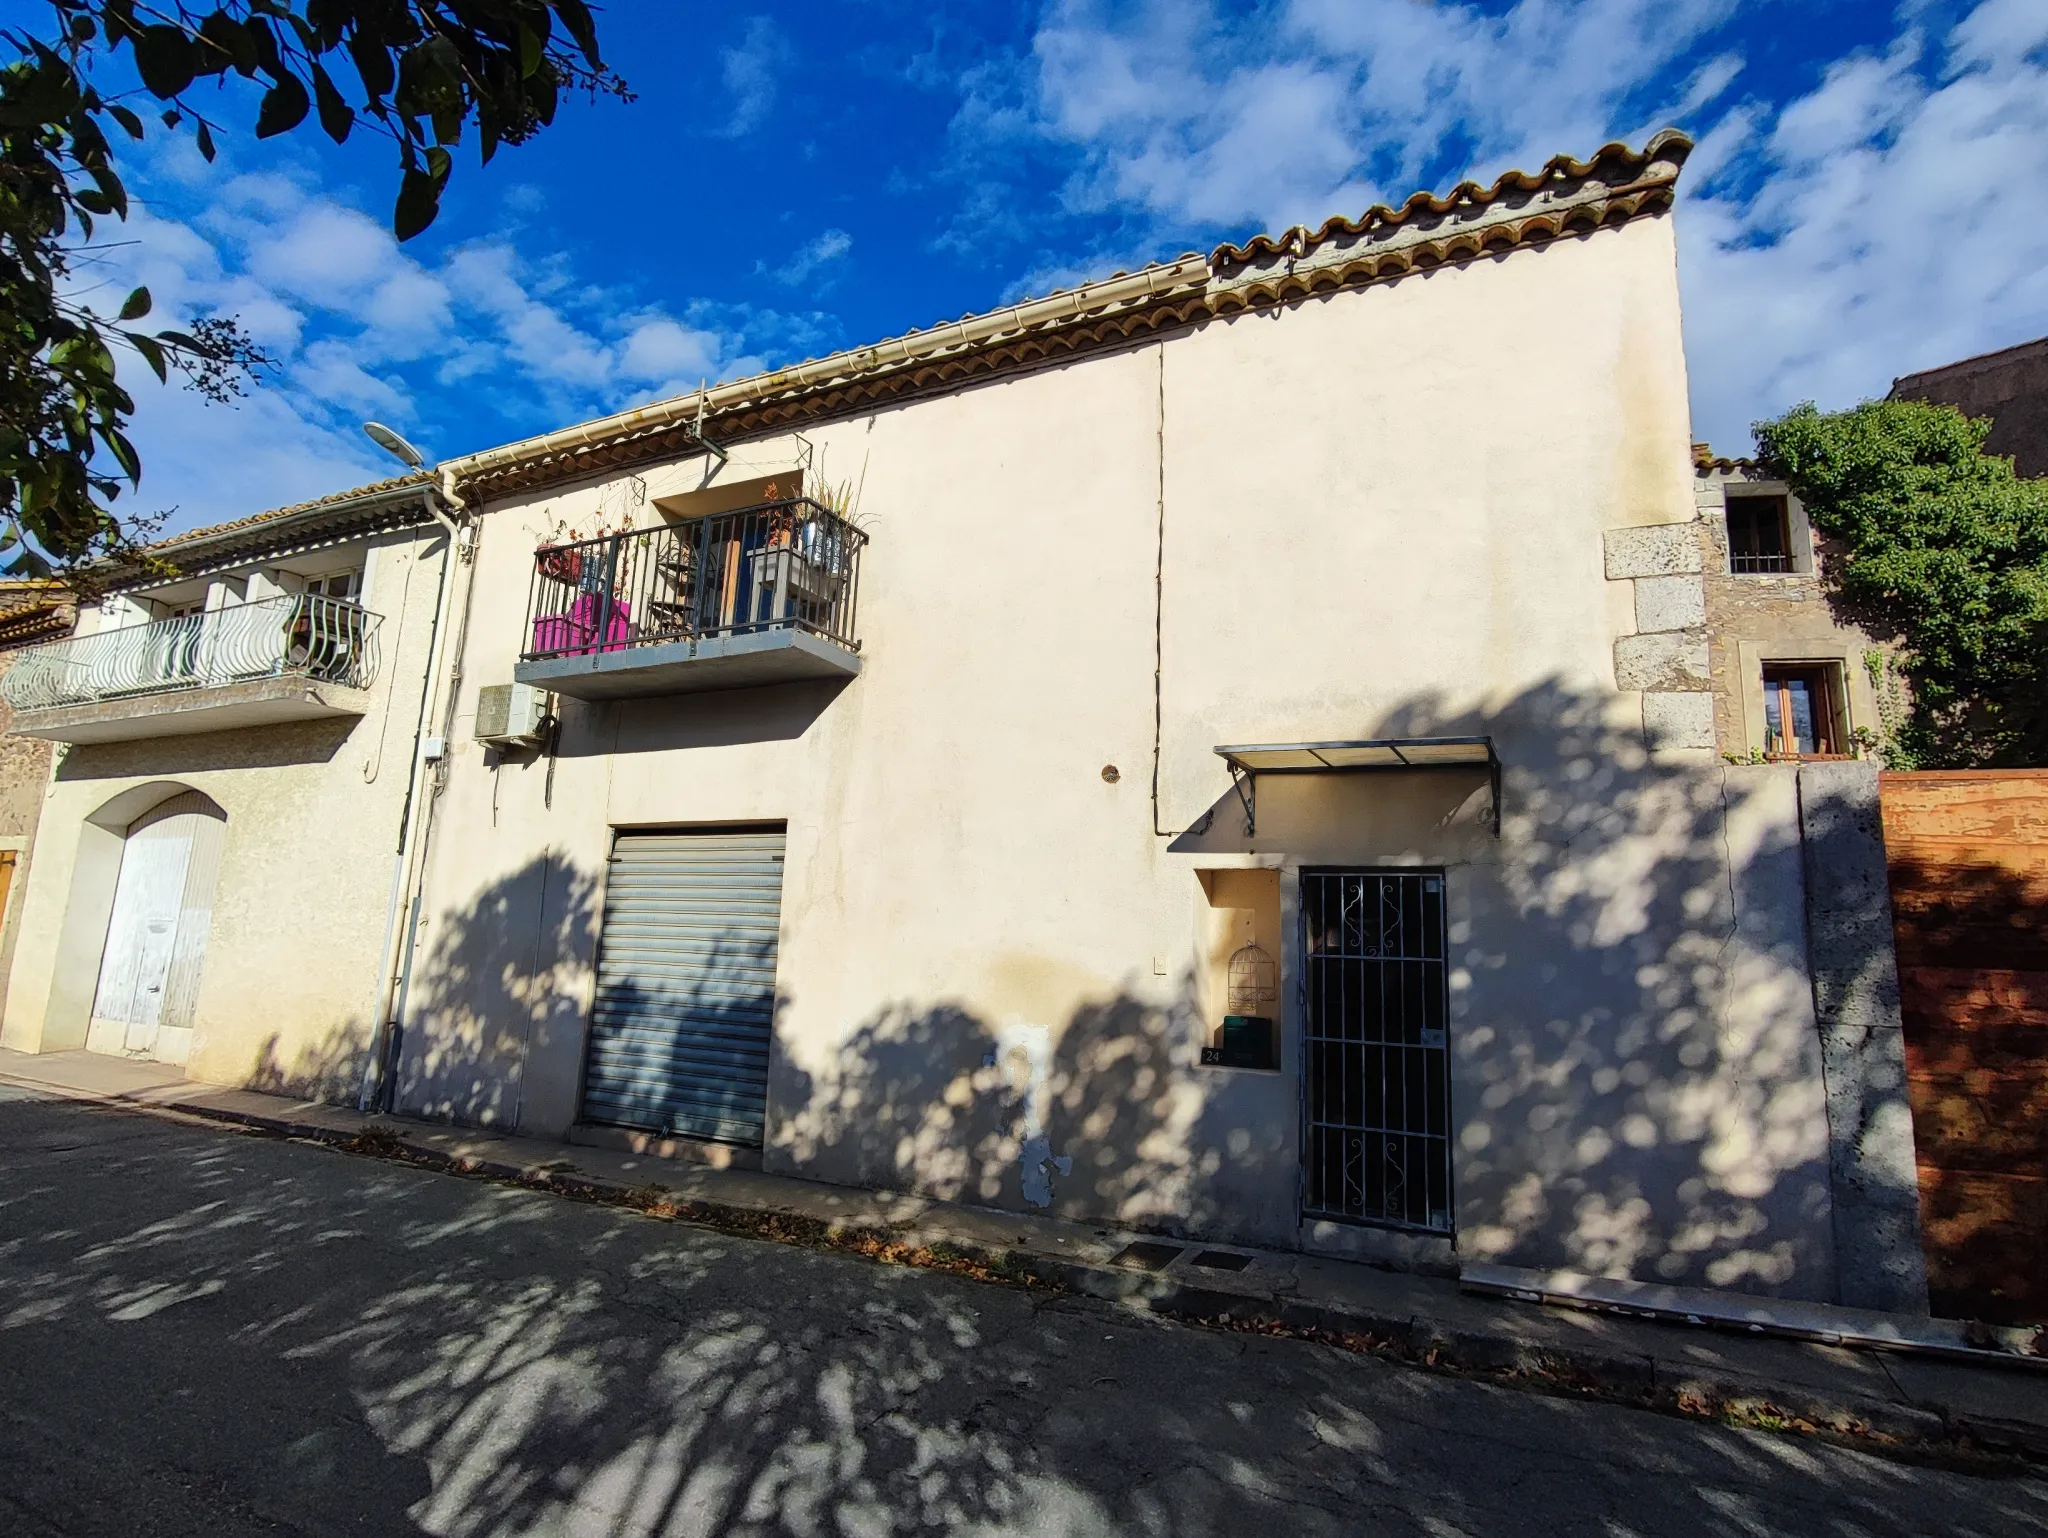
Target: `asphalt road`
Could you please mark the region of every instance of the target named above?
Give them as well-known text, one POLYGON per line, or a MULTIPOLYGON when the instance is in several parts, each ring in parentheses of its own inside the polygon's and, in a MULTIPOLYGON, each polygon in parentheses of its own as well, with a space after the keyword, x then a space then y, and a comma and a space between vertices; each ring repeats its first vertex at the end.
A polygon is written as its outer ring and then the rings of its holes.
POLYGON ((0 1531, 14 1538, 108 1534, 797 1535, 854 1538, 916 1532, 1035 1535, 1480 1535, 2039 1534, 2048 1530, 2048 1483, 1918 1469, 1821 1444, 1460 1381, 1288 1341, 1196 1331, 1102 1306, 746 1240, 293 1144, 46 1100, 0 1087, 0 1531))

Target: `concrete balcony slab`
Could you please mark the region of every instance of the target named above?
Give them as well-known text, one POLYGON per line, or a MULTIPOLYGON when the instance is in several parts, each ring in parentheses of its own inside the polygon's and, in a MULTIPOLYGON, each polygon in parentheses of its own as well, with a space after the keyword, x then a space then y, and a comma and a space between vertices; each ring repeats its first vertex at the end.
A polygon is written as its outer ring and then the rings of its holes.
POLYGON ((304 720, 365 715, 370 707, 370 692, 288 674, 34 710, 17 710, 9 730, 18 735, 70 743, 92 743, 187 735, 304 720))
POLYGON ((736 689, 804 680, 849 679, 861 670, 860 654, 803 630, 789 628, 650 644, 626 645, 571 656, 519 661, 513 675, 520 682, 580 699, 599 700, 736 689))

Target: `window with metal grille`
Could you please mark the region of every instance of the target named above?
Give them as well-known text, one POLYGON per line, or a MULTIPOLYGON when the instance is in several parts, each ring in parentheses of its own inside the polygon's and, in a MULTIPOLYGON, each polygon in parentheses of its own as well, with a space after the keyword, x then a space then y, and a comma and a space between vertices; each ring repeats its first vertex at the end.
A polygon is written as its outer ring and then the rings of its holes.
POLYGON ((1726 499, 1726 518, 1731 572, 1738 574, 1783 573, 1793 570, 1787 499, 1783 496, 1731 496, 1726 499))
POLYGON ((1301 875, 1305 1003, 1302 1209, 1305 1217, 1445 1233, 1452 1229, 1444 900, 1444 877, 1439 873, 1309 869, 1301 875))

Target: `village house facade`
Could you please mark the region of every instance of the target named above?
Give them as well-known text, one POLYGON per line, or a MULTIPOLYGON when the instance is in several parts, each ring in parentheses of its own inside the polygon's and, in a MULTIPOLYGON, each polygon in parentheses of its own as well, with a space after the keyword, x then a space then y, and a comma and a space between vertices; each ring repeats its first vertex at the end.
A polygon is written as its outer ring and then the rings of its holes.
MULTIPOLYGON (((475 590, 445 789, 427 839, 414 975, 379 1090, 400 1111, 1187 1234, 1425 1265, 1498 1263, 1923 1309, 1910 1152, 1864 1136, 1886 1092, 1839 1020, 1818 1020, 1807 934, 1818 823, 1873 787, 1724 763, 1717 734, 1670 210, 1687 142, 1675 136, 1159 266, 445 465, 477 523, 475 590)), ((1883 941, 1844 965, 1881 1012, 1883 941)))
POLYGON ((415 476, 163 541, 151 567, 107 571, 104 597, 84 607, 75 636, 16 652, 0 688, 12 717, 10 743, 49 744, 54 763, 41 774, 37 856, 25 886, 0 1041, 23 1052, 85 1049, 180 1064, 196 1079, 354 1099, 362 1081, 394 924, 397 852, 414 780, 451 535, 431 477, 415 476))
MULTIPOLYGON (((128 1048, 100 1007, 130 848, 177 795, 227 814, 187 1060, 196 1077, 312 1090, 401 1113, 1206 1238, 1427 1267, 1526 1267, 1925 1311, 1873 767, 1859 762, 1728 764, 1738 691, 1706 638, 1717 567, 1689 439, 1672 208, 1689 141, 1667 135, 1154 267, 463 458, 350 506, 419 510, 366 538, 365 596, 391 643, 348 714, 176 736, 74 737, 55 773, 6 1023, 8 1046, 128 1048)), ((233 535, 185 572, 214 588, 286 568, 233 535)), ((195 594, 156 587, 124 618, 163 623, 195 594)), ((88 701, 133 723, 153 706, 88 701)))

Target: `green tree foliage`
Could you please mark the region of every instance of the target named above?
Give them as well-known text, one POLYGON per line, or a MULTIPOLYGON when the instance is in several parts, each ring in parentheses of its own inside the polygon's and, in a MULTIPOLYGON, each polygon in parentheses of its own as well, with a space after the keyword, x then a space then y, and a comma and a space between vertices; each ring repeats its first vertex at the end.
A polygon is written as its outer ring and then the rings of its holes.
POLYGON ((140 481, 141 462, 123 431, 135 404, 116 376, 121 352, 218 400, 233 396, 268 361, 231 317, 202 317, 182 330, 136 330, 153 308, 146 289, 133 290, 112 317, 82 299, 89 241, 129 209, 114 147, 154 132, 188 133, 209 162, 226 128, 199 107, 202 87, 214 103, 255 102, 253 134, 266 139, 312 122, 338 145, 359 131, 389 139, 399 173, 392 227, 405 240, 431 225, 453 168, 452 151, 473 126, 482 162, 550 124, 565 90, 628 95, 622 82, 601 63, 591 10, 582 0, 230 0, 194 5, 168 0, 50 0, 54 23, 48 36, 4 32, 17 57, 0 69, 0 544, 16 574, 36 574, 126 548, 149 521, 115 516, 113 499, 140 481), (102 91, 95 64, 140 80, 140 89, 102 91), (221 92, 231 77, 252 83, 255 92, 221 92))
POLYGON ((2048 479, 2017 477, 2011 460, 1982 453, 1991 424, 1944 406, 1887 399, 1828 414, 1809 403, 1755 428, 1761 467, 1789 484, 1805 504, 1810 521, 1830 542, 1825 573, 1831 607, 1875 636, 1897 642, 1914 703, 1887 756, 1897 768, 2048 765, 2048 479))

